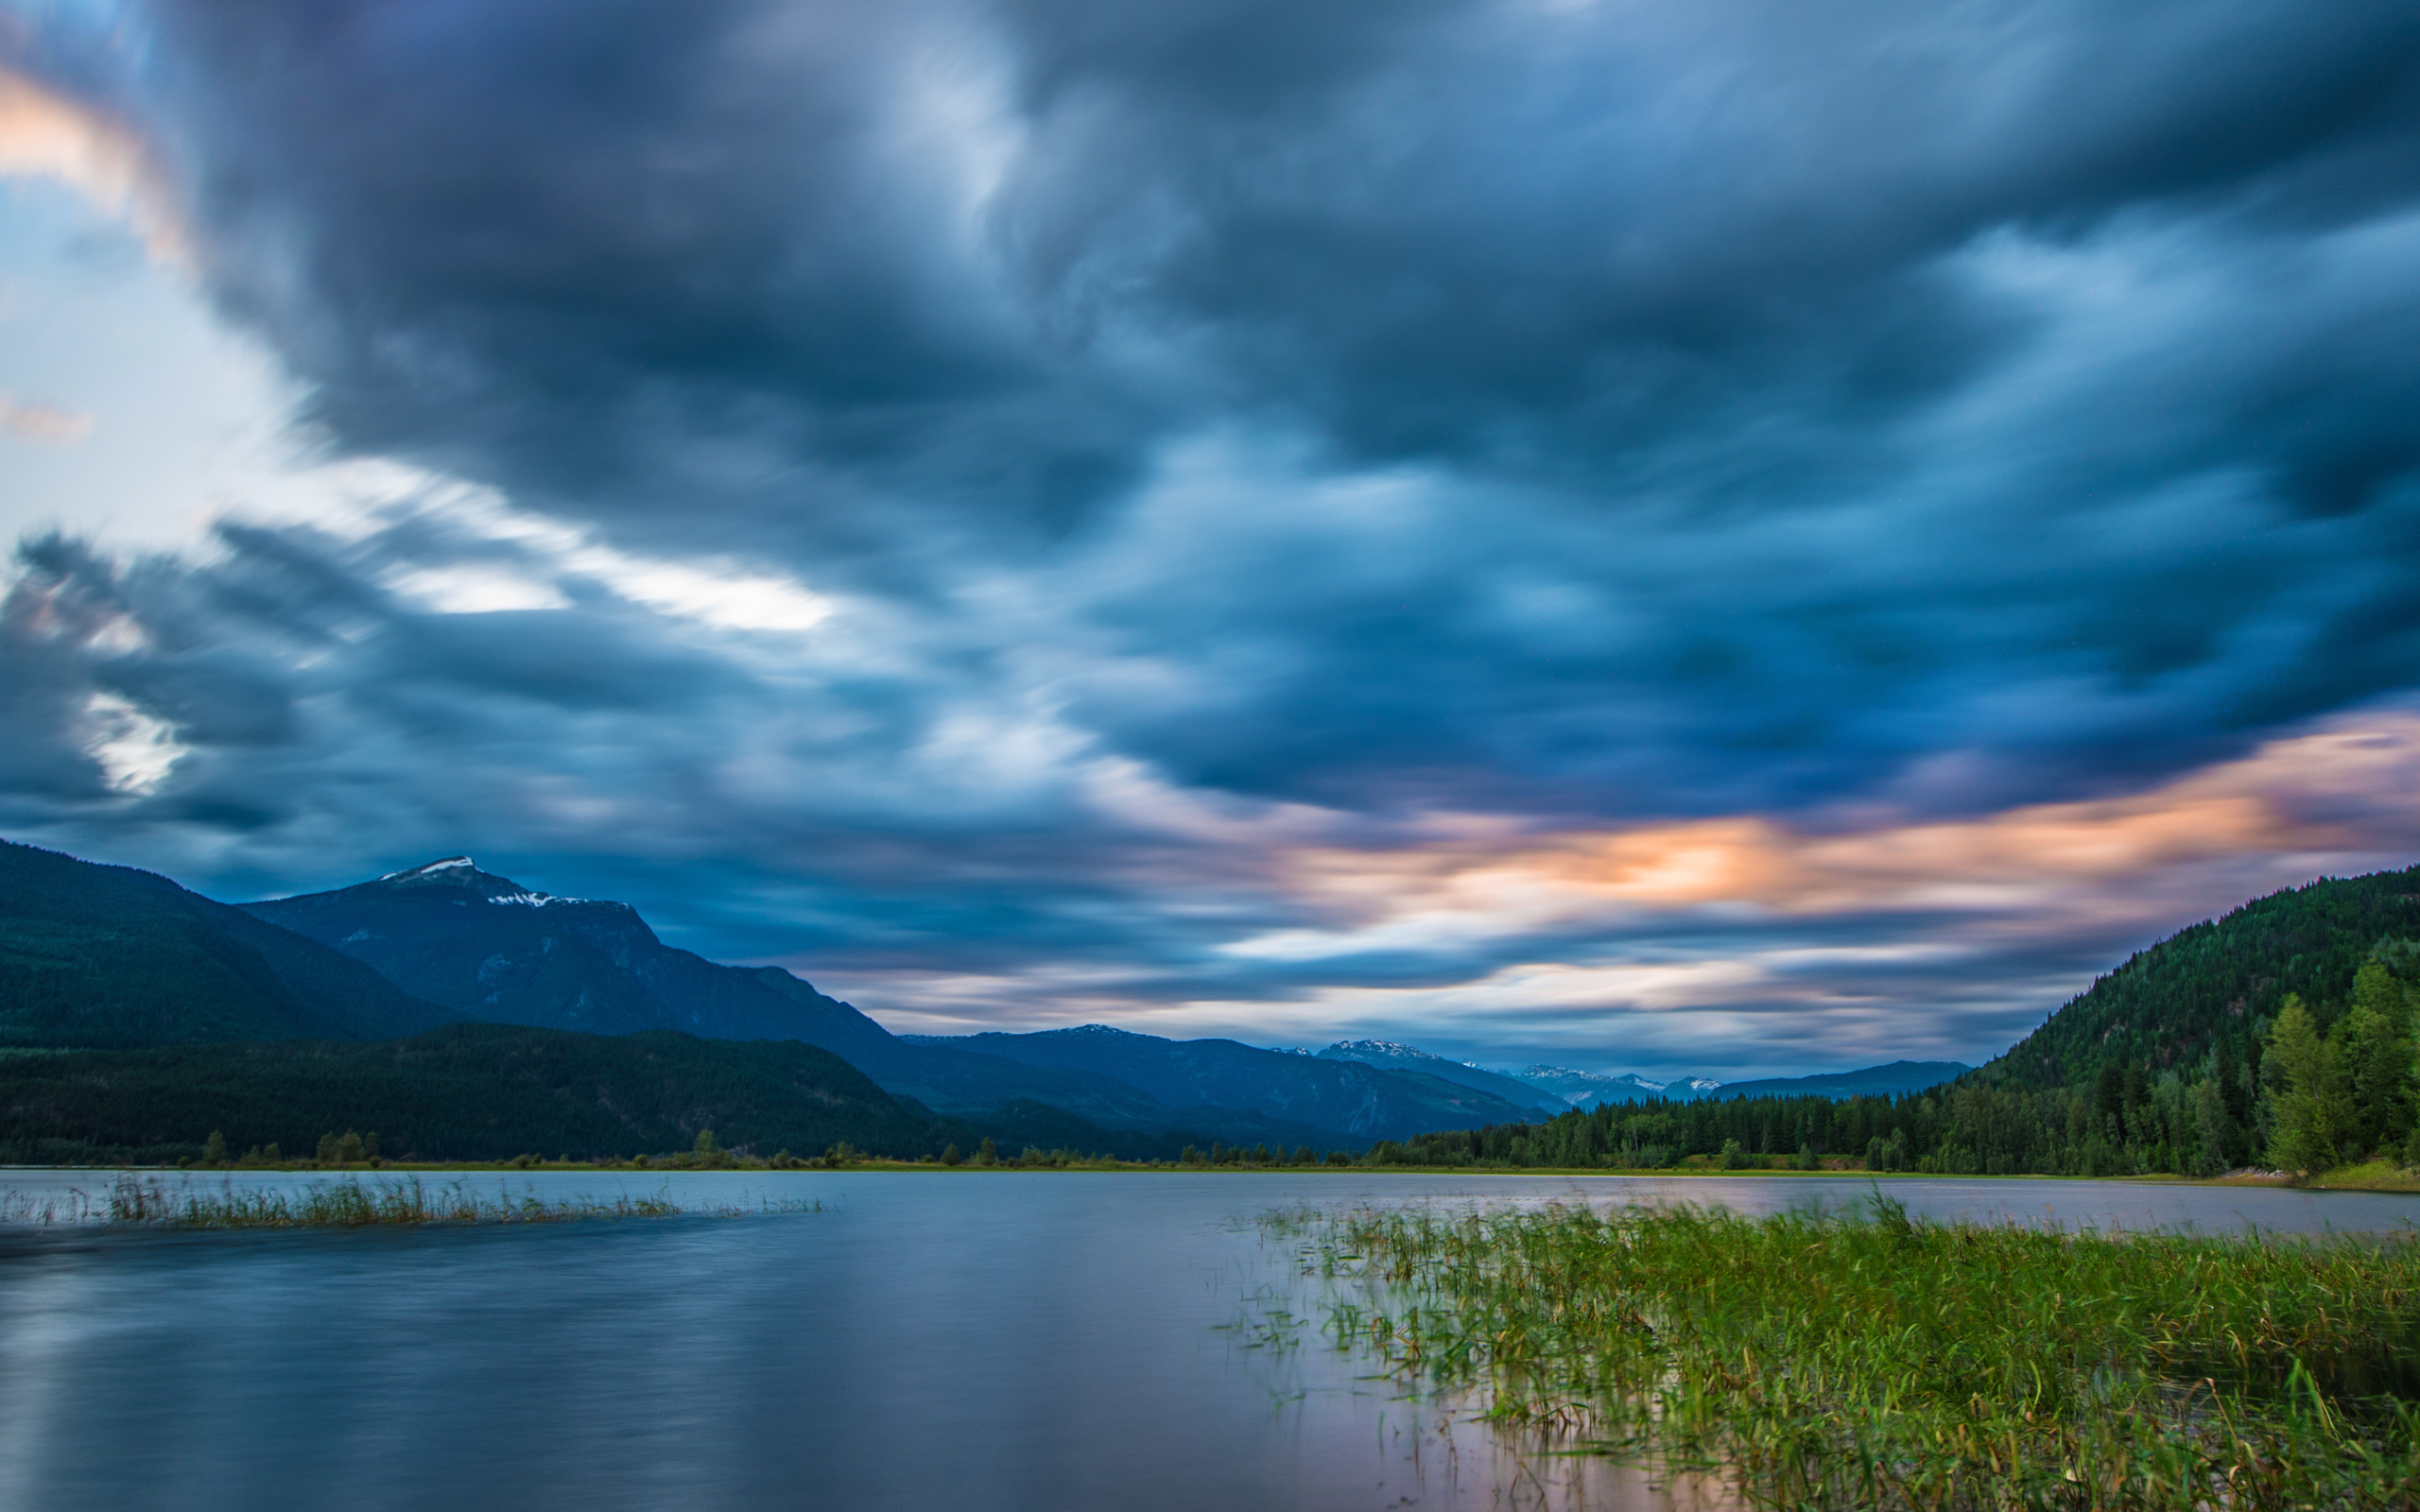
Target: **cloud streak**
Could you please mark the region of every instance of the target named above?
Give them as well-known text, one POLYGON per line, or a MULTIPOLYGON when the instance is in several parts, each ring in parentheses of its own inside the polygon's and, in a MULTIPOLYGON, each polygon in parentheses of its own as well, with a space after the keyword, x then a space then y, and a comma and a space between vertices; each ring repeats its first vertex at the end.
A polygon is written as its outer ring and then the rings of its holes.
POLYGON ((910 1026, 1113 1020, 1305 1039, 1348 1030, 1627 1069, 1789 1070, 1902 1053, 1983 1055, 2131 947, 2272 885, 2410 857, 2420 392, 2420 21, 2385 2, 2289 15, 2251 4, 1851 4, 1816 23, 1785 4, 1266 6, 1257 0, 853 5, 285 1, 133 9, 140 46, 26 30, 8 162, 158 176, 207 298, 295 377, 320 453, 403 481, 371 503, 274 529, 232 509, 208 554, 120 560, 64 537, 27 543, 9 601, 0 819, 83 850, 170 867, 233 894, 319 885, 464 849, 550 890, 629 897, 711 954, 789 961, 910 1026))

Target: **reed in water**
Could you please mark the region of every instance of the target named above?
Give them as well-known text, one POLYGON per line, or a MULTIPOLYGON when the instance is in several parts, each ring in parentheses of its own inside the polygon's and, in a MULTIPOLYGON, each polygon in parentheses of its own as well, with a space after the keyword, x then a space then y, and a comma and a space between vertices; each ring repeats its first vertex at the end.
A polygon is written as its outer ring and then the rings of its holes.
POLYGON ((2105 1233, 1923 1222, 1877 1194, 1864 1214, 1747 1216, 1685 1207, 1596 1211, 1575 1206, 1448 1214, 1405 1209, 1271 1220, 1329 1288, 1325 1314, 1332 1335, 1428 1387, 1471 1391, 1497 1421, 1536 1431, 1540 1441, 1674 1471, 1715 1472, 1755 1505, 1860 1507, 2411 1507, 2420 1499, 2420 1241, 2105 1233))
POLYGON ((414 1177, 367 1183, 356 1180, 316 1182, 299 1190, 225 1185, 214 1192, 123 1175, 109 1191, 104 1217, 112 1225, 173 1228, 347 1228, 388 1226, 537 1223, 673 1216, 683 1210, 666 1196, 618 1196, 609 1201, 587 1196, 542 1197, 534 1193, 480 1194, 460 1181, 432 1189, 414 1177))

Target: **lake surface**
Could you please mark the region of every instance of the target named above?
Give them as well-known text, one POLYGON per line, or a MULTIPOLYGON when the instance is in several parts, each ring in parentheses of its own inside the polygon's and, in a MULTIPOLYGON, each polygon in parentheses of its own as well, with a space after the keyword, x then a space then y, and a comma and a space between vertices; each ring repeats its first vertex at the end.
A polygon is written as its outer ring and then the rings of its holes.
MULTIPOLYGON (((1305 1205, 1686 1199, 1756 1211, 1859 1200, 1864 1181, 1764 1177, 1686 1180, 1368 1176, 1364 1174, 801 1173, 473 1176, 473 1191, 670 1197, 688 1206, 820 1199, 824 1212, 417 1230, 158 1233, 0 1227, 0 1509, 581 1508, 929 1508, 959 1512, 1195 1512, 1675 1504, 1638 1475, 1582 1460, 1540 1469, 1438 1407, 1409 1401, 1331 1349, 1258 1350, 1232 1328, 1266 1290, 1291 1284, 1288 1255, 1262 1247, 1253 1219, 1305 1205)), ((2388 1230, 2420 1220, 2420 1200, 2392 1195, 2109 1183, 1940 1179, 1887 1183, 1911 1211, 1938 1216, 2132 1228, 2388 1230)), ((0 1171, 0 1211, 108 1190, 107 1172, 0 1171)), ((328 1177, 255 1175, 243 1185, 301 1185, 328 1177)))

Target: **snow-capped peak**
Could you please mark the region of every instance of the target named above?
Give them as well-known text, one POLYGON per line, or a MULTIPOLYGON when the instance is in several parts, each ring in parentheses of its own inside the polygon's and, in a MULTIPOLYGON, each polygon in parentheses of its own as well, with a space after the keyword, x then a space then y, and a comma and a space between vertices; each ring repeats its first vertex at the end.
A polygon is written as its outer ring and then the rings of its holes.
POLYGON ((475 872, 475 865, 472 858, 465 855, 446 858, 419 867, 383 875, 376 880, 383 882, 430 875, 457 868, 468 868, 475 872))
MULTIPOLYGON (((409 887, 419 885, 436 885, 448 890, 449 895, 458 890, 474 895, 476 901, 499 904, 543 907, 554 904, 583 903, 589 900, 551 895, 527 888, 510 880, 481 871, 469 856, 455 856, 378 877, 375 882, 409 887)), ((474 899, 456 896, 456 902, 469 902, 474 899)))
POLYGON ((1330 1048, 1356 1057, 1376 1057, 1398 1059, 1443 1059, 1409 1045, 1374 1039, 1340 1042, 1330 1048))

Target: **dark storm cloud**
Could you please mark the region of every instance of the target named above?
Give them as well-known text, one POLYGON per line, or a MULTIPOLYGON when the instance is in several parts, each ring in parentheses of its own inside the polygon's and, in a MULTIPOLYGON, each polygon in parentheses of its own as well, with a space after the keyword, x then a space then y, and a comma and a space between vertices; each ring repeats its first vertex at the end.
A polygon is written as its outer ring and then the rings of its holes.
MULTIPOLYGON (((737 948, 1012 979, 1046 964, 1127 1001, 1282 1001, 1359 981, 1414 988, 1641 943, 1602 923, 1512 929, 1486 942, 1283 961, 1220 948, 1300 921, 1254 858, 1303 839, 1292 823, 1377 848, 1441 810, 1536 831, 1756 811, 1819 830, 2138 790, 2412 685, 2420 621, 2420 16, 2409 5, 1720 3, 700 3, 248 0, 151 9, 140 60, 109 78, 92 47, 18 37, 14 51, 150 129, 183 197, 207 288, 300 376, 333 449, 416 460, 650 561, 754 562, 843 606, 798 645, 716 634, 441 510, 403 511, 358 539, 233 529, 216 564, 122 566, 43 544, 11 599, 9 783, 28 815, 123 813, 145 834, 245 833, 243 857, 181 840, 228 878, 301 885, 466 844, 583 862, 737 948), (559 595, 499 613, 451 613, 399 584, 490 570, 544 578, 559 595), (183 763, 135 795, 141 717, 175 733, 183 763), (662 859, 651 884, 613 857, 662 859)), ((2076 971, 2108 937, 2074 933, 1941 971, 2076 971)), ((1783 932, 1802 944, 1900 927, 1882 912, 1783 932)), ((1937 988, 1839 968, 1909 1002, 1937 988)))
MULTIPOLYGON (((62 540, 27 544, 1 611, 12 721, 8 823, 81 837, 202 825, 188 842, 162 838, 162 860, 237 888, 248 875, 339 881, 372 864, 406 862, 428 845, 483 846, 493 856, 572 853, 650 858, 655 898, 689 892, 683 868, 742 891, 748 871, 794 878, 804 869, 865 888, 854 921, 871 931, 941 929, 936 902, 904 888, 895 927, 878 918, 887 883, 958 871, 977 894, 954 902, 948 919, 981 935, 987 909, 1022 934, 1046 936, 1047 902, 1008 909, 978 892, 1055 852, 1071 896, 1087 890, 1082 824, 1063 822, 1064 794, 1011 779, 996 793, 985 761, 943 762, 924 778, 894 770, 945 716, 977 717, 986 691, 942 661, 868 677, 850 649, 779 648, 655 613, 567 573, 558 608, 471 613, 438 612, 391 584, 413 574, 494 568, 494 542, 477 550, 407 517, 389 528, 342 539, 298 528, 224 528, 216 561, 119 560, 62 540), (125 782, 110 721, 129 711, 156 725, 176 753, 166 778, 125 782), (233 829, 247 853, 226 855, 207 831, 233 829)), ((716 904, 745 916, 743 895, 716 904)))
MULTIPOLYGON (((1984 232, 2016 225, 2069 236, 2132 209, 2217 206, 2300 229, 2364 215, 2411 192, 2419 22, 2390 4, 2355 8, 2317 26, 2253 6, 1798 7, 1737 4, 1695 7, 1145 8, 1132 26, 1087 29, 1094 7, 1035 8, 1021 34, 1042 142, 1010 190, 1008 219, 1060 254, 1026 261, 1055 291, 1104 284, 1155 318, 1205 331, 1251 390, 1287 393, 1370 455, 1478 454, 1512 465, 1637 472, 1676 450, 1701 463, 1710 418, 1729 431, 1777 405, 1810 431, 1921 402, 2004 351, 2021 331, 1937 279, 1937 261, 1984 232), (1300 27, 1318 67, 1272 68, 1300 27), (1229 27, 1257 35, 1256 49, 1216 45, 1229 27)), ((1722 481, 1758 503, 1779 460, 1849 467, 1861 447, 1808 434, 1722 481)))
POLYGON ((769 5, 282 5, 163 9, 150 95, 183 170, 221 295, 308 376, 339 443, 420 456, 639 540, 777 554, 829 578, 932 597, 1003 558, 1062 577, 1071 615, 1143 661, 1192 661, 1201 696, 1138 709, 1115 686, 1087 717, 1186 781, 1256 793, 1613 810, 1805 803, 1885 783, 1948 749, 1988 775, 1930 798, 1981 803, 2174 768, 2257 730, 2402 684, 2420 603, 2341 563, 2410 551, 2420 354, 2408 217, 2420 169, 2420 19, 2386 3, 2295 16, 2251 5, 1861 5, 1814 17, 1788 6, 769 5), (1134 509, 1176 447, 1215 434, 1246 456, 1291 446, 1293 469, 1249 465, 1227 491, 1276 494, 1270 538, 1134 509), (1411 516, 1320 531, 1322 479, 1415 472, 1437 500, 1411 516), (2140 301, 2099 301, 2107 281, 2139 283, 2140 301), (1201 556, 1135 539, 1147 524, 1201 556), (1104 543, 1135 576, 1101 578, 1104 543))
MULTIPOLYGON (((1204 406, 1293 410, 1363 457, 1446 455, 1634 483, 1685 462, 1691 490, 1761 507, 1779 468, 1819 464, 1854 485, 1872 438, 1831 431, 1933 399, 2021 339, 2025 320, 1941 279, 1941 258, 2010 226, 2072 238, 2124 214, 2213 212, 2300 237, 2401 204, 2413 188, 2419 21, 2391 3, 2342 8, 2320 24, 2253 6, 1857 6, 1817 17, 1776 4, 1679 8, 1237 4, 787 7, 726 2, 667 11, 622 5, 257 5, 166 10, 175 115, 230 296, 284 337, 349 436, 452 453, 475 437, 487 462, 593 495, 617 438, 578 429, 607 415, 644 415, 647 456, 674 430, 754 432, 772 460, 975 492, 977 508, 1065 506, 999 487, 1079 435, 1130 453, 1156 433, 1102 397, 1149 374, 1163 392, 1158 429, 1200 421, 1204 406), (1709 479, 1703 453, 1756 416, 1783 431, 1709 479)), ((2329 500, 2387 466, 2360 439, 2316 437, 2303 489, 2329 500)), ((818 502, 809 481, 732 501, 779 514, 818 502)))
MULTIPOLYGON (((1897 883, 1866 875, 1911 842, 1844 830, 1831 882, 1784 883, 1757 907, 1606 906, 1580 889, 1575 905, 1525 916, 1518 899, 1572 885, 1554 859, 1591 853, 1550 833, 1454 841, 1456 864, 1519 873, 1509 887, 1464 895, 1422 930, 1355 933, 1434 910, 1397 865, 1435 838, 1351 813, 1298 814, 1143 784, 1124 757, 1047 749, 1066 730, 1027 709, 1030 674, 948 642, 818 630, 769 637, 650 611, 540 553, 411 512, 360 535, 230 527, 216 561, 119 561, 57 540, 27 548, 5 605, 11 694, 39 717, 12 728, 6 833, 159 867, 233 898, 335 885, 458 850, 542 889, 631 899, 674 939, 726 956, 782 958, 906 1025, 1114 1018, 1139 1027, 1296 1040, 1380 1028, 1476 1056, 1737 1074, 1906 1055, 1979 1057, 2020 1032, 2068 989, 2168 926, 2300 874, 2314 854, 2343 854, 2348 831, 2371 852, 2420 842, 2420 811, 2377 791, 2342 793, 2291 756, 2268 776, 2219 777, 2220 798, 2267 791, 2285 832, 2180 870, 2157 841, 2136 862, 2001 876, 1985 821, 1963 838, 1928 833, 1915 882, 2018 886, 2007 902, 1908 905, 1897 883), (437 612, 412 594, 509 565, 558 591, 553 609, 437 612), (1541 961, 1605 979, 1581 993, 1527 993, 1541 961), (148 734, 130 713, 170 734, 172 767, 146 773, 148 734), (1657 973, 1732 972, 1676 1000, 1657 973), (1851 896, 1808 909, 1792 901, 1843 886, 1851 896), (1343 875, 1341 900, 1305 881, 1343 875)), ((2420 750, 2420 723, 2385 713, 2335 740, 2394 769, 2397 743, 2420 750)), ((2210 801, 2191 792, 2130 800, 2155 824, 2210 801)), ((1786 875, 1753 855, 1785 841, 1748 833, 1742 878, 1786 875)), ((2092 844, 2124 850, 2128 813, 2112 811, 2092 844)))

